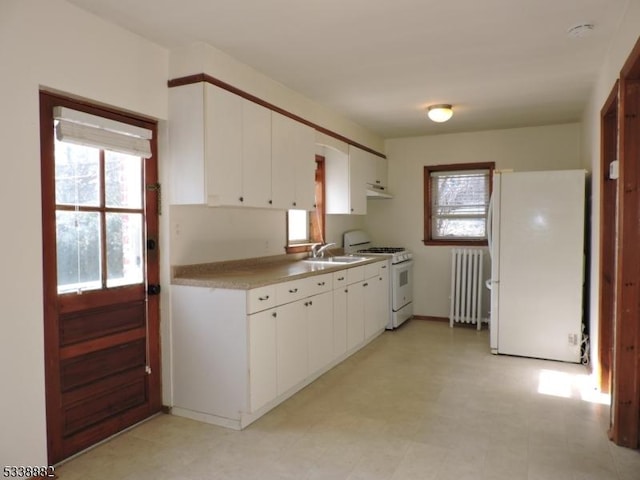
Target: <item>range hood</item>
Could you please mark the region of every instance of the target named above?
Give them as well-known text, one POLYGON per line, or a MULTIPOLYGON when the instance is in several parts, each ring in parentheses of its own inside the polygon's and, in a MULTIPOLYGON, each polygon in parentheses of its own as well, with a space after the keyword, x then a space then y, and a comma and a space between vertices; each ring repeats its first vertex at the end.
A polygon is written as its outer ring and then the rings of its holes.
POLYGON ((388 199, 394 198, 391 194, 386 191, 386 187, 384 187, 377 185, 367 184, 366 188, 366 192, 367 198, 388 199))

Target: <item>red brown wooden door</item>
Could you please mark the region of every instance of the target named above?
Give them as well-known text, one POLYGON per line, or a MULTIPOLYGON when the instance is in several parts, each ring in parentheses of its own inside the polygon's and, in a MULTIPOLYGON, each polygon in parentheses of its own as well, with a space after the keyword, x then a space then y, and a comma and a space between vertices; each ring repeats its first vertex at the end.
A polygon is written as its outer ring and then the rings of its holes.
POLYGON ((157 164, 155 156, 156 124, 151 122, 43 92, 40 96, 42 182, 45 357, 48 451, 49 463, 55 463, 159 411, 161 407, 159 344, 159 300, 155 286, 158 282, 158 215, 157 164), (114 151, 109 147, 96 147, 58 139, 54 131, 54 107, 64 107, 124 124, 142 128, 152 133, 150 158, 114 151))

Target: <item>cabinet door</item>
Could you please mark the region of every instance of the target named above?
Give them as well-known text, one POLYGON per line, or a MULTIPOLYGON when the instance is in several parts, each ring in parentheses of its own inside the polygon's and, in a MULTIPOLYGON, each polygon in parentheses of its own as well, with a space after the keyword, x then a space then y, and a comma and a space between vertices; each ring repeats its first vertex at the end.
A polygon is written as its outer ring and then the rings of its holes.
POLYGON ((373 160, 375 163, 375 173, 374 184, 380 186, 387 187, 388 177, 388 166, 387 159, 373 154, 373 160))
POLYGON ((350 146, 349 153, 349 178, 350 200, 350 214, 366 214, 366 180, 367 170, 370 165, 368 159, 368 153, 356 147, 350 146))
POLYGON ((315 155, 315 130, 304 124, 296 122, 294 133, 292 152, 293 156, 292 160, 295 167, 295 198, 296 208, 309 211, 314 209, 315 199, 315 172, 316 168, 315 155))
POLYGON ((380 266, 380 273, 376 282, 378 286, 379 316, 380 328, 385 328, 389 324, 391 315, 389 275, 389 268, 388 264, 380 266))
POLYGON ((333 292, 325 292, 325 293, 305 299, 308 317, 308 334, 309 356, 309 373, 314 373, 326 366, 333 360, 333 292))
POLYGON ((348 288, 346 285, 342 285, 333 291, 333 349, 334 359, 346 353, 347 348, 347 317, 348 313, 347 308, 347 298, 348 288))
POLYGON ((304 304, 305 299, 277 307, 277 391, 278 395, 282 394, 304 379, 308 372, 308 339, 306 310, 304 304))
POLYGON ((205 181, 203 177, 205 172, 204 161, 204 112, 203 108, 204 88, 202 84, 193 84, 169 89, 169 115, 170 121, 168 130, 171 161, 171 204, 206 204, 205 181))
POLYGON ((272 196, 273 206, 277 208, 288 209, 297 208, 295 200, 295 167, 293 161, 293 153, 292 140, 295 130, 295 121, 276 112, 272 112, 272 196))
POLYGON ((379 284, 377 276, 366 280, 363 285, 364 291, 364 335, 365 339, 369 339, 380 330, 380 304, 378 282, 379 284))
POLYGON ((315 196, 315 131, 310 127, 278 113, 272 111, 272 188, 273 206, 279 208, 312 210, 315 196))
POLYGON ((242 187, 243 205, 254 207, 271 207, 271 111, 260 105, 244 99, 242 103, 243 118, 242 139, 243 154, 242 165, 242 187))
POLYGON ((277 397, 277 364, 276 309, 270 309, 248 316, 249 326, 249 373, 250 411, 254 412, 277 397))
POLYGON ((223 205, 242 205, 242 153, 243 99, 236 95, 209 84, 205 85, 205 171, 207 190, 207 204, 212 206, 223 205))
POLYGON ((347 305, 347 351, 363 343, 364 339, 364 309, 365 289, 364 285, 367 281, 361 281, 348 286, 347 305))

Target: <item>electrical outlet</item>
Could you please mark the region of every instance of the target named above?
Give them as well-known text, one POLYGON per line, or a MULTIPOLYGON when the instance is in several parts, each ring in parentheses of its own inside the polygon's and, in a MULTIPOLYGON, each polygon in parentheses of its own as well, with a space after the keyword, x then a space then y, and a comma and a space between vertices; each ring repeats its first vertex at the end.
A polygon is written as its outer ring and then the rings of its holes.
POLYGON ((574 346, 578 345, 578 336, 577 334, 569 333, 568 336, 568 341, 569 345, 573 345, 574 346))

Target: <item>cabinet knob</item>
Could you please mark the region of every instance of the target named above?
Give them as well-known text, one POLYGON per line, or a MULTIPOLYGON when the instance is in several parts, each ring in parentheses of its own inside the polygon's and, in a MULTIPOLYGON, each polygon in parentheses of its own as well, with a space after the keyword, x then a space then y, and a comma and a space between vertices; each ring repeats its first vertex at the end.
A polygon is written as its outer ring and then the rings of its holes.
POLYGON ((320 286, 324 286, 325 284, 325 283, 323 280, 322 282, 318 282, 317 285, 320 286))
POLYGON ((338 281, 342 281, 346 278, 344 277, 340 277, 339 276, 338 281))
POLYGON ((313 304, 312 301, 309 301, 309 305, 311 306, 313 304))
POLYGON ((352 208, 349 210, 352 212, 355 210, 352 208))
POLYGON ((298 204, 295 202, 293 202, 292 205, 295 206, 298 204))
POLYGON ((344 292, 347 293, 348 293, 348 289, 345 289, 344 292))
POLYGON ((368 283, 364 283, 363 286, 363 287, 367 287, 368 285, 368 283))
POLYGON ((259 297, 260 302, 261 301, 264 301, 269 299, 269 295, 267 295, 263 297, 259 297))
POLYGON ((277 312, 273 312, 272 315, 272 317, 275 317, 273 318, 277 317, 277 312))
POLYGON ((388 266, 385 265, 381 266, 382 269, 386 269, 387 267, 388 266))
POLYGON ((268 202, 270 205, 274 202, 272 200, 268 200, 268 202))
POLYGON ((239 197, 239 201, 242 202, 244 201, 244 199, 241 195, 241 197, 239 197))
POLYGON ((299 288, 292 288, 294 289, 289 289, 289 293, 297 293, 298 289, 299 288))

